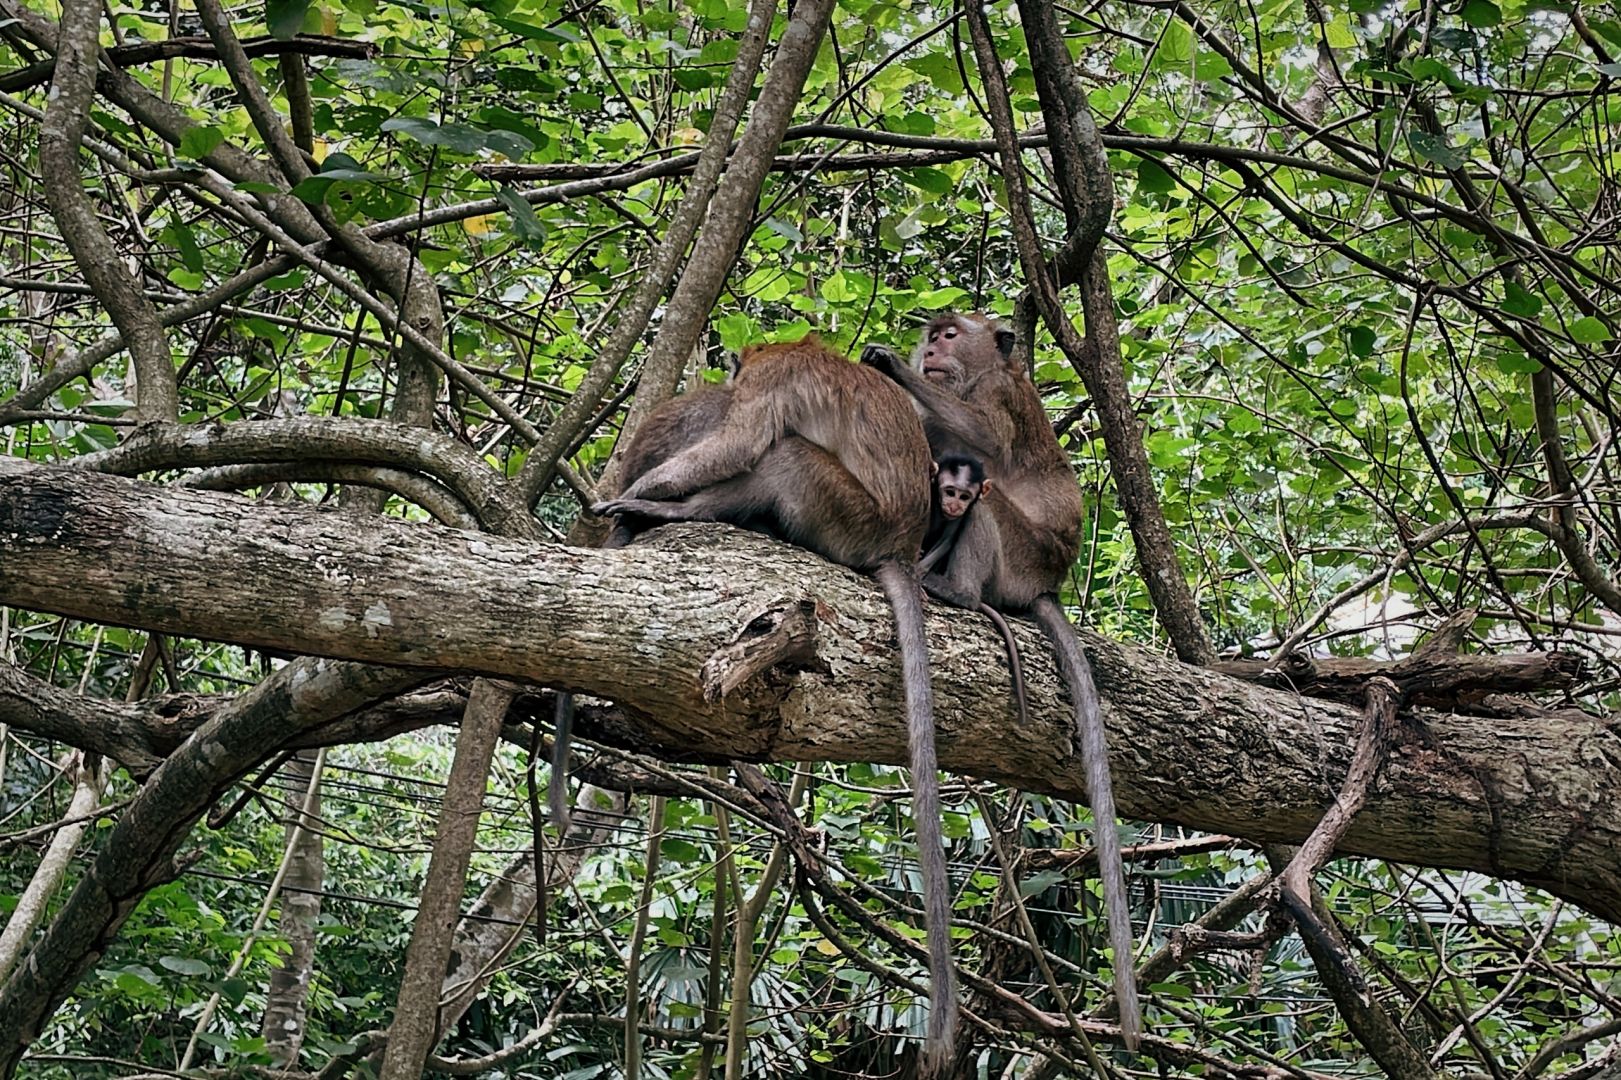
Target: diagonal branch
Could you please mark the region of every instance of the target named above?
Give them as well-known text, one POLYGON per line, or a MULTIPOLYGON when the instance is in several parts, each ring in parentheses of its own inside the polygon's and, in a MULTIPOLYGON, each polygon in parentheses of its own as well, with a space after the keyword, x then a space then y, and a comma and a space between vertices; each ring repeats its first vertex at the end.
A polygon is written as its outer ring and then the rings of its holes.
POLYGON ((146 421, 174 421, 178 415, 178 390, 169 344, 156 312, 101 225, 81 180, 78 156, 96 86, 98 43, 102 6, 99 0, 66 0, 57 45, 58 56, 44 119, 40 126, 38 152, 42 174, 52 179, 44 185, 46 198, 65 244, 129 347, 137 376, 136 417, 146 421))
MULTIPOLYGON (((971 2, 964 5, 998 149, 1014 238, 1022 267, 1042 319, 1096 401, 1111 467, 1144 572, 1145 584, 1179 657, 1188 663, 1210 663, 1216 656, 1181 568, 1159 501, 1125 382, 1106 261, 1094 244, 1083 280, 1083 302, 1089 337, 1082 339, 1062 306, 1055 270, 1048 262, 1031 216, 1029 188, 1025 180, 1007 85, 983 9, 971 2)), ((1073 186, 1062 192, 1075 228, 1083 237, 1104 224, 1097 220, 1101 205, 1089 186, 1109 174, 1096 160, 1104 152, 1093 128, 1089 146, 1065 147, 1065 176, 1073 186)), ((1034 65, 1045 112, 1052 103, 1049 121, 1060 119, 1079 144, 1091 121, 1078 121, 1069 110, 1077 95, 1060 88, 1056 81, 1073 73, 1060 37, 1055 48, 1063 63, 1034 65)), ((1031 17, 1040 20, 1042 5, 1033 3, 1031 17)), ((1045 32, 1057 33, 1055 21, 1045 32)))
MULTIPOLYGON (((707 326, 709 317, 754 220, 764 179, 780 145, 829 22, 834 0, 796 0, 776 53, 742 136, 710 202, 708 216, 669 303, 642 370, 638 392, 625 422, 625 433, 630 435, 649 413, 673 393, 683 367, 707 326)), ((603 479, 603 490, 613 490, 613 471, 603 479)))

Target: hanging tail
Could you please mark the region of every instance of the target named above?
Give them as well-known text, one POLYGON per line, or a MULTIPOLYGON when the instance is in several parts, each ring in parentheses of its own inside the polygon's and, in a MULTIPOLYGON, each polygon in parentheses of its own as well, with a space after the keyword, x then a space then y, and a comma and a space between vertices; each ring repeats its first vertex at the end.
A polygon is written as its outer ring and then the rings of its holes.
POLYGON ((923 885, 931 988, 927 1038, 920 1064, 921 1077, 944 1077, 954 1051, 957 997, 950 945, 951 892, 943 846, 932 696, 920 588, 913 574, 896 562, 881 564, 875 574, 894 611, 902 667, 913 789, 913 813, 923 885))
POLYGON ((1097 693, 1089 664, 1076 639, 1075 633, 1053 595, 1039 597, 1030 609, 1044 632, 1054 646, 1061 672, 1070 691, 1076 715, 1076 735, 1080 743, 1094 825, 1094 835, 1112 950, 1115 988, 1122 1038, 1128 1049, 1136 1050, 1143 1026, 1133 967, 1134 942, 1118 832, 1106 740, 1097 693))

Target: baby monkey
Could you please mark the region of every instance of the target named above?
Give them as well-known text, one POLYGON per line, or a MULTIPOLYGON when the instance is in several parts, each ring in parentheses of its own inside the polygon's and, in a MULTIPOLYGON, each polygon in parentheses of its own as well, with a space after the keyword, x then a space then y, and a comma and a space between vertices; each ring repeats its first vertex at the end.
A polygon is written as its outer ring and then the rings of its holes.
MULTIPOLYGON (((993 490, 993 482, 987 477, 982 460, 965 454, 948 454, 936 461, 930 524, 924 540, 924 554, 919 563, 923 587, 934 597, 959 607, 968 607, 953 589, 945 588, 946 579, 933 569, 948 561, 972 509, 993 490)), ((1015 700, 1021 725, 1027 725, 1029 720, 1021 658, 1016 641, 1001 614, 983 601, 971 606, 990 619, 1001 634, 1008 657, 1015 700)))

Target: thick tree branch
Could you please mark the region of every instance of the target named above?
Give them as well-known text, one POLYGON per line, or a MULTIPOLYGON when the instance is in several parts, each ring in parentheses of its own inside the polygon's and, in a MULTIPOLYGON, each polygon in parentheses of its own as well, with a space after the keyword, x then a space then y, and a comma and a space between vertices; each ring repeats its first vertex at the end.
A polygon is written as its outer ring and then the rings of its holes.
MULTIPOLYGON (((510 535, 540 536, 539 527, 482 458, 469 448, 446 435, 397 425, 346 418, 305 416, 267 419, 244 423, 148 428, 136 432, 117 447, 73 458, 73 467, 124 475, 176 468, 199 468, 288 463, 337 463, 345 465, 375 465, 421 473, 441 483, 489 529, 510 535)), ((231 473, 215 473, 197 486, 212 487, 231 480, 231 473)))
MULTIPOLYGON (((358 531, 342 516, 0 459, 0 603, 199 637, 403 666, 484 672, 610 698, 622 709, 585 734, 675 759, 905 761, 905 734, 888 608, 871 582, 792 548, 720 527, 663 529, 647 544, 613 553, 548 546, 385 520, 358 531), (817 654, 827 670, 769 674, 714 705, 705 702, 697 672, 767 600, 779 595, 818 604, 817 654), (220 580, 232 581, 235 603, 219 603, 220 580)), ((1382 776, 1337 850, 1424 865, 1468 868, 1537 885, 1609 919, 1621 918, 1621 872, 1612 856, 1621 839, 1621 737, 1600 720, 1567 714, 1493 719, 1417 712, 1407 714, 1382 776)), ((1263 841, 1298 842, 1311 831, 1348 768, 1357 710, 1246 684, 1083 634, 1103 697, 1120 803, 1125 814, 1263 841)), ((1083 773, 1069 742, 1066 708, 1047 647, 1021 623, 1033 723, 1014 725, 999 639, 978 621, 931 606, 929 628, 936 670, 942 767, 1027 789, 1080 799, 1083 773)))
MULTIPOLYGON (((1088 335, 1083 341, 1061 304, 1057 276, 1048 263, 1033 221, 1007 86, 983 10, 970 3, 965 10, 995 136, 1020 263, 1044 323, 1085 384, 1097 407, 1112 471, 1155 609, 1180 658, 1191 663, 1208 663, 1216 657, 1182 570, 1162 511, 1125 380, 1106 261, 1094 244, 1082 283, 1088 335)), ((1096 216, 1112 203, 1090 187, 1110 175, 1089 119, 1076 118, 1070 110, 1086 107, 1076 87, 1048 86, 1043 92, 1043 110, 1066 123, 1062 130, 1074 143, 1057 156, 1069 162, 1062 178, 1072 186, 1062 190, 1072 226, 1082 239, 1104 227, 1096 216)), ((1043 48, 1063 58, 1059 71, 1036 70, 1038 86, 1073 75, 1062 41, 1043 48)))
POLYGON ((155 310, 103 228, 81 180, 78 153, 87 126, 91 102, 95 95, 99 31, 102 8, 99 0, 67 0, 57 44, 58 57, 45 115, 39 129, 38 150, 41 172, 53 179, 42 186, 63 240, 129 347, 138 377, 136 416, 142 420, 171 421, 178 416, 178 390, 169 344, 155 310))

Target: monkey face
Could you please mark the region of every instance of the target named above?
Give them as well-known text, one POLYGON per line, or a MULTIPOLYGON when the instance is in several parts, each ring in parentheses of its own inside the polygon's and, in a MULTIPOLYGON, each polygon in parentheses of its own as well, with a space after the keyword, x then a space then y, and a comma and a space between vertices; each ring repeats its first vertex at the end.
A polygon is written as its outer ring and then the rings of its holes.
POLYGON ((940 512, 945 518, 953 520, 964 516, 981 495, 981 486, 958 476, 949 474, 942 476, 938 488, 940 512))
POLYGON ((922 374, 932 382, 956 382, 961 380, 963 373, 963 365, 956 355, 958 344, 964 337, 963 328, 955 318, 932 321, 926 330, 920 349, 918 365, 922 374))

